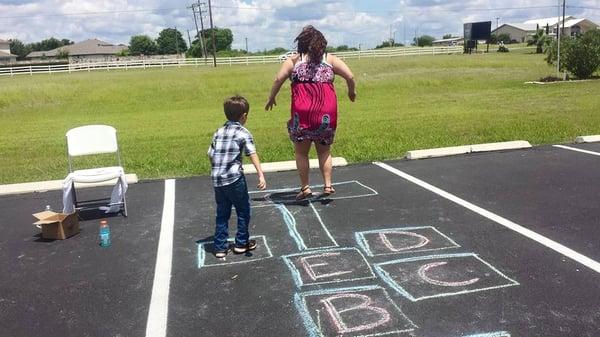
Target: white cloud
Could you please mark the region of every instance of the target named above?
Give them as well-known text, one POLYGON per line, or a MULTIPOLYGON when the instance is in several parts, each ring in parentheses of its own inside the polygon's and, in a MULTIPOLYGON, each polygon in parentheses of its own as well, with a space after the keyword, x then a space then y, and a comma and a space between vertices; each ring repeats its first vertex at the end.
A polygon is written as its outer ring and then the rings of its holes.
MULTIPOLYGON (((234 34, 234 48, 245 48, 245 38, 249 39, 250 50, 279 47, 291 48, 295 37, 304 25, 312 24, 323 31, 331 45, 347 44, 353 46, 373 47, 389 37, 390 29, 397 40, 412 40, 416 30, 418 35, 426 34, 439 37, 447 33, 462 35, 462 22, 481 21, 493 21, 494 28, 497 16, 500 24, 508 22, 521 22, 531 18, 555 16, 558 8, 522 8, 545 6, 536 0, 508 0, 501 3, 489 0, 382 0, 374 1, 352 0, 213 0, 215 26, 231 28, 234 34)), ((34 42, 51 36, 79 41, 94 37, 115 43, 127 43, 131 35, 146 34, 155 38, 162 29, 176 26, 186 36, 186 30, 195 31, 191 10, 186 8, 195 0, 0 0, 0 38, 17 38, 27 42, 34 42)), ((600 22, 600 11, 593 9, 570 8, 568 14, 600 22)), ((597 8, 597 0, 582 0, 577 6, 597 8)))

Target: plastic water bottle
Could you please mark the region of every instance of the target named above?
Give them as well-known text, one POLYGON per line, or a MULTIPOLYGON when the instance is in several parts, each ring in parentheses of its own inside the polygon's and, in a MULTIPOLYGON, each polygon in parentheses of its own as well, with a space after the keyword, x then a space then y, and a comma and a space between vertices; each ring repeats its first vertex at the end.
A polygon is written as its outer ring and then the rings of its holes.
POLYGON ((111 245, 110 234, 110 229, 106 220, 101 220, 100 223, 100 227, 99 234, 100 240, 99 244, 100 246, 105 248, 110 246, 111 245))

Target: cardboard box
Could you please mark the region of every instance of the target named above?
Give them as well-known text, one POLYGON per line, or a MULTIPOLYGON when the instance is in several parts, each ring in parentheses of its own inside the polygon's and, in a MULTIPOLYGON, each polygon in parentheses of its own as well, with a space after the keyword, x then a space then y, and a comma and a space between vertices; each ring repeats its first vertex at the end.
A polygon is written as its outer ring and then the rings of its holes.
POLYGON ((38 212, 32 215, 40 221, 35 222, 34 225, 40 225, 42 230, 42 238, 47 239, 54 239, 63 240, 79 233, 79 229, 78 216, 77 212, 69 214, 59 213, 48 211, 38 212))

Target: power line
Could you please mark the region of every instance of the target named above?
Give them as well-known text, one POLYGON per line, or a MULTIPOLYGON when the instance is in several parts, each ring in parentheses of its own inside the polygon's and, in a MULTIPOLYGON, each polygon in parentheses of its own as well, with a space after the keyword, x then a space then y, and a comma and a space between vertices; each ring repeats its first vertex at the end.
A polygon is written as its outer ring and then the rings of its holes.
MULTIPOLYGON (((532 6, 485 8, 415 8, 393 9, 365 10, 343 10, 329 11, 332 13, 389 13, 422 12, 430 10, 434 10, 438 12, 458 12, 463 13, 469 11, 475 12, 490 11, 518 10, 543 9, 556 8, 556 5, 546 5, 544 6, 532 6)), ((25 18, 48 17, 79 16, 137 13, 167 12, 177 10, 184 10, 186 8, 176 7, 170 8, 133 9, 129 10, 114 10, 66 13, 43 13, 27 15, 4 16, 0 16, 0 19, 20 19, 25 18)), ((212 6, 213 9, 232 9, 243 10, 266 11, 274 12, 279 9, 261 7, 245 6, 212 6)), ((600 10, 598 7, 578 6, 567 6, 567 8, 594 10, 600 10)))
POLYGON ((180 10, 183 8, 155 8, 153 9, 146 9, 124 10, 110 10, 104 11, 84 12, 62 13, 44 13, 28 15, 6 16, 0 17, 0 19, 17 19, 24 18, 47 17, 77 16, 98 15, 110 14, 133 13, 139 13, 158 12, 180 10))

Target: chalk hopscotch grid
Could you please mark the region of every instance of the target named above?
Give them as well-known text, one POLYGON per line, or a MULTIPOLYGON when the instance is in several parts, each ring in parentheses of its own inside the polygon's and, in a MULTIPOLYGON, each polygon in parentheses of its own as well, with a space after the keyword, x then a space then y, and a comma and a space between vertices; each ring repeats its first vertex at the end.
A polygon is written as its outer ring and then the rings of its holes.
POLYGON ((294 296, 294 303, 302 319, 306 329, 310 337, 324 337, 318 325, 314 321, 309 311, 308 310, 305 298, 309 296, 316 296, 332 294, 347 293, 374 290, 382 290, 386 298, 403 318, 408 322, 411 328, 407 329, 388 332, 356 336, 357 337, 370 337, 390 335, 414 331, 414 330, 419 328, 414 322, 407 317, 391 298, 384 288, 375 285, 373 286, 365 286, 341 288, 331 289, 317 290, 300 293, 296 293, 294 296))
MULTIPOLYGON (((351 199, 365 197, 374 196, 379 194, 376 190, 358 181, 354 180, 355 181, 349 181, 333 183, 332 186, 337 186, 351 184, 357 184, 370 191, 369 193, 357 195, 345 196, 337 197, 333 195, 330 195, 325 199, 330 200, 336 200, 351 199)), ((249 191, 249 194, 258 194, 265 193, 265 199, 270 201, 269 196, 274 193, 293 192, 297 191, 298 189, 296 186, 291 188, 285 188, 268 190, 260 191, 249 191)), ((250 207, 252 208, 274 207, 277 204, 272 202, 262 205, 256 205, 250 207)), ((321 184, 322 185, 314 185, 313 188, 321 188, 325 186, 321 184)))
POLYGON ((472 335, 464 336, 462 337, 511 337, 510 333, 509 333, 505 331, 497 331, 499 332, 485 333, 472 335))
POLYGON ((520 285, 517 281, 513 280, 502 273, 497 269, 482 259, 478 255, 471 253, 462 253, 458 254, 450 254, 434 255, 401 259, 374 264, 376 273, 380 276, 380 278, 401 295, 414 302, 426 299, 452 296, 503 288, 520 285), (460 292, 438 294, 436 295, 424 296, 416 298, 398 284, 381 266, 398 263, 445 258, 462 257, 467 257, 467 256, 475 258, 505 279, 509 281, 509 283, 501 285, 476 289, 459 291, 460 292))
MULTIPOLYGON (((205 250, 202 246, 206 244, 212 243, 212 241, 203 241, 198 243, 198 268, 207 267, 220 266, 224 266, 236 264, 250 263, 263 260, 274 257, 268 245, 265 235, 258 235, 256 236, 251 236, 250 239, 257 239, 261 238, 268 253, 268 256, 263 257, 259 258, 253 259, 248 258, 241 261, 236 261, 220 263, 205 265, 205 250)), ((233 242, 233 237, 227 241, 229 242, 233 242)))
POLYGON ((303 286, 311 286, 315 285, 336 283, 347 282, 351 282, 361 280, 377 278, 376 277, 370 265, 360 250, 353 247, 351 248, 340 248, 328 249, 316 250, 305 252, 286 255, 282 256, 282 258, 286 264, 292 275, 294 281, 297 287, 300 288, 303 286), (297 256, 308 256, 321 253, 336 252, 338 251, 356 251, 360 255, 362 259, 372 276, 362 277, 349 279, 329 281, 317 282, 313 282, 306 284, 303 283, 300 273, 296 267, 293 263, 290 258, 297 256))
POLYGON ((389 255, 400 254, 416 253, 418 252, 435 251, 458 248, 462 247, 453 240, 432 226, 422 226, 420 227, 409 227, 386 229, 364 231, 355 233, 355 238, 360 248, 370 257, 389 255), (445 247, 426 249, 421 249, 409 250, 398 252, 394 252, 374 254, 371 249, 367 241, 364 236, 364 234, 382 233, 393 233, 399 231, 405 231, 416 230, 419 229, 432 229, 448 241, 453 246, 449 247, 445 247))
POLYGON ((321 246, 312 248, 308 248, 299 232, 298 233, 296 219, 286 206, 282 204, 276 204, 275 206, 281 213, 285 224, 288 228, 288 232, 295 242, 297 246, 298 250, 303 251, 313 250, 327 248, 334 248, 339 246, 325 225, 317 210, 311 202, 309 202, 311 208, 315 214, 321 226, 324 230, 329 238, 333 243, 333 245, 327 246, 321 246))

